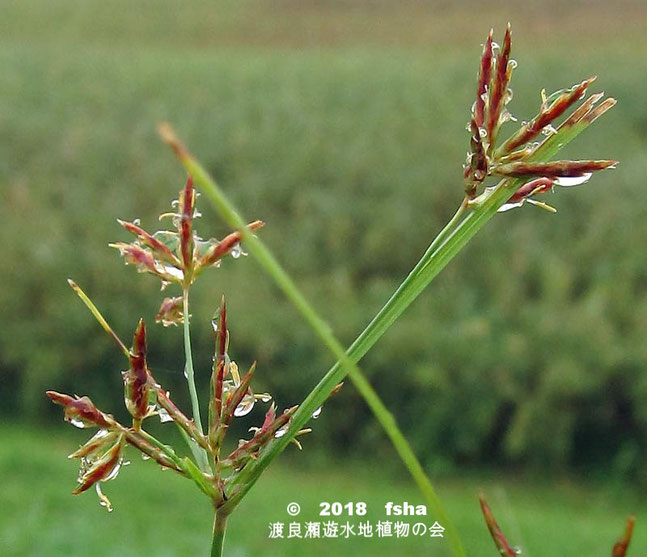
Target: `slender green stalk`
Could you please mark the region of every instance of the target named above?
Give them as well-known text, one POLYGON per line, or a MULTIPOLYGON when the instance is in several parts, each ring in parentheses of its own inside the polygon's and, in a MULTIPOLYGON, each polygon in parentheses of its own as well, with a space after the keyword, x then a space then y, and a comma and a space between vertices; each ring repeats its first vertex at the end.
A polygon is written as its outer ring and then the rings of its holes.
POLYGON ((115 341, 128 360, 130 360, 130 353, 129 351, 121 340, 112 329, 98 309, 95 305, 85 293, 72 279, 68 279, 69 284, 87 307, 101 326, 115 341))
MULTIPOLYGON (((496 212, 497 208, 509 198, 521 180, 510 180, 508 186, 500 188, 484 202, 482 206, 464 216, 464 210, 460 210, 433 242, 418 263, 392 296, 347 351, 347 355, 355 362, 359 361, 431 281, 453 257, 496 212)), ((285 437, 301 428, 309 421, 311 412, 323 403, 338 383, 346 376, 347 372, 341 363, 337 362, 322 379, 298 408, 292 419, 289 431, 282 437, 273 441, 252 465, 245 468, 234 480, 240 490, 230 494, 230 504, 235 504, 250 488, 270 462, 283 451, 289 442, 285 437)))
POLYGON ((210 557, 221 557, 223 554, 223 550, 228 518, 229 514, 220 510, 217 510, 214 517, 213 533, 210 557))
MULTIPOLYGON (((185 369, 185 373, 188 384, 190 397, 191 401, 194 421, 198 430, 203 433, 198 395, 196 390, 192 354, 190 335, 189 312, 189 292, 187 287, 183 291, 183 323, 185 358, 186 362, 185 369)), ((205 450, 197 445, 194 440, 188 440, 189 446, 201 470, 205 472, 211 472, 208 457, 205 450)))
POLYGON ((149 443, 160 450, 160 451, 180 468, 184 471, 186 468, 184 463, 175 453, 169 446, 165 445, 141 428, 138 433, 142 437, 149 443))
MULTIPOLYGON (((200 164, 176 141, 170 141, 188 172, 208 196, 224 220, 231 226, 240 230, 247 249, 260 263, 292 302, 320 338, 340 362, 341 376, 349 375, 354 384, 369 406, 393 443, 401 459, 418 485, 426 499, 430 510, 443 523, 447 540, 452 551, 457 556, 464 556, 465 552, 456 529, 450 520, 434 490, 433 486, 392 416, 354 362, 345 352, 343 347, 334 336, 330 328, 310 305, 291 279, 261 241, 250 233, 245 222, 214 181, 200 164)), ((296 412, 301 415, 299 422, 304 423, 308 421, 313 413, 325 400, 333 389, 318 391, 315 406, 311 394, 296 412)), ((260 475, 266 465, 258 470, 258 475, 251 476, 249 485, 243 484, 229 494, 229 501, 221 508, 229 513, 260 475)), ((290 427, 291 437, 297 432, 293 420, 290 427)), ((167 139, 171 130, 163 130, 167 139)))
MULTIPOLYGON (((384 428, 402 459, 439 519, 444 520, 449 544, 455 555, 465 555, 461 542, 452 524, 447 518, 430 482, 392 416, 356 366, 359 361, 431 281, 486 223, 523 183, 523 179, 507 179, 500 182, 499 186, 482 196, 477 204, 468 205, 464 201, 452 219, 433 241, 425 253, 393 295, 345 353, 329 328, 300 293, 296 286, 260 240, 251 234, 244 221, 211 177, 178 140, 169 126, 163 125, 158 129, 163 138, 174 150, 189 173, 206 193, 221 216, 228 224, 240 230, 247 247, 308 322, 316 333, 337 357, 338 361, 311 392, 294 414, 287 433, 269 444, 254 462, 242 470, 233 481, 223 510, 231 511, 254 484, 271 461, 282 452, 294 436, 309 420, 313 412, 323 404, 334 388, 346 375, 350 377, 384 428)), ((555 141, 532 157, 534 161, 547 160, 591 124, 591 120, 558 133, 560 141, 555 141)))

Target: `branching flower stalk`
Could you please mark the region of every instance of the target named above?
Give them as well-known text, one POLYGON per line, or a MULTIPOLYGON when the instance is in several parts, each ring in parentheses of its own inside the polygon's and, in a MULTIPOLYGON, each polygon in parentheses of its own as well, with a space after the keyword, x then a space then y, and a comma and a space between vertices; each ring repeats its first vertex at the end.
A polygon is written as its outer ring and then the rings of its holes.
MULTIPOLYGON (((180 286, 183 296, 163 299, 156 320, 166 326, 183 324, 186 363, 185 368, 194 418, 189 418, 172 401, 169 393, 155 380, 147 362, 146 328, 143 320, 139 321, 130 350, 110 326, 97 307, 74 281, 68 280, 71 286, 126 357, 128 368, 123 374, 125 405, 132 418, 132 425, 128 427, 96 407, 88 397, 73 397, 53 391, 46 392, 52 401, 64 407, 66 420, 80 428, 99 427, 98 433, 69 457, 80 459, 79 484, 73 493, 80 494, 94 485, 101 504, 112 511, 112 505, 101 489, 101 483, 114 479, 124 464, 126 445, 132 445, 145 457, 193 481, 202 492, 209 497, 215 510, 212 555, 220 555, 229 511, 223 508, 227 501, 228 486, 270 440, 285 433, 296 406, 279 413, 275 404, 271 404, 260 427, 251 427, 251 438, 238 440, 234 447, 225 447, 226 434, 233 419, 250 413, 257 401, 268 403, 273 399, 268 393, 253 393, 251 385, 256 363, 241 378, 236 362, 229 357, 229 335, 227 327, 227 311, 224 298, 212 323, 216 348, 211 380, 212 394, 209 410, 209 428, 205 434, 200 418, 200 408, 195 383, 189 331, 189 290, 194 281, 207 267, 220 266, 223 257, 231 255, 235 260, 241 256, 241 233, 235 232, 221 240, 211 239, 204 242, 193 230, 193 221, 199 214, 195 209, 196 193, 190 178, 175 203, 178 212, 163 214, 160 218, 171 217, 175 229, 148 234, 137 222, 118 222, 138 239, 131 243, 120 242, 111 245, 119 250, 127 264, 134 264, 139 271, 156 275, 162 282, 162 290, 173 282, 180 286), (144 429, 145 420, 156 415, 163 422, 174 421, 191 450, 194 459, 179 456, 177 452, 144 429)), ((254 231, 264 224, 255 220, 247 227, 254 231)), ((303 428, 298 435, 311 431, 303 428)))
MULTIPOLYGON (((246 231, 243 218, 214 180, 179 140, 168 124, 160 125, 159 130, 162 137, 172 148, 188 172, 208 196, 217 212, 229 225, 240 229, 250 254, 256 258, 336 357, 338 361, 297 409, 287 434, 269 444, 256 461, 239 475, 235 482, 238 490, 232 494, 228 505, 234 506, 254 484, 273 459, 284 450, 292 436, 309 421, 311 412, 325 400, 331 390, 348 374, 388 434, 405 464, 438 513, 442 508, 429 481, 392 417, 355 365, 445 266, 495 214, 530 203, 555 213, 554 208, 536 199, 537 195, 550 191, 555 186, 573 186, 585 183, 595 171, 615 167, 617 160, 550 161, 560 150, 615 104, 614 98, 601 101, 603 94, 595 94, 582 101, 594 77, 547 97, 543 90, 539 114, 497 147, 497 138, 504 123, 517 120, 506 110, 513 94, 508 87, 516 62, 510 59, 511 31, 508 25, 502 49, 496 54, 491 32, 484 47, 478 77, 477 96, 467 128, 470 133, 470 149, 464 169, 465 196, 451 220, 432 242, 422 257, 390 299, 343 355, 339 353, 339 345, 324 321, 308 303, 265 245, 246 231), (555 121, 574 105, 575 110, 558 125, 555 121), (485 185, 488 178, 500 179, 495 185, 485 185)), ((450 544, 455 555, 463 553, 461 543, 450 536, 450 544)))
MULTIPOLYGON (((556 154, 616 102, 612 99, 602 100, 602 93, 584 97, 594 77, 548 96, 543 92, 538 114, 500 142, 502 125, 515 120, 506 108, 513 95, 508 85, 517 62, 510 58, 511 33, 508 25, 502 47, 498 50, 489 33, 480 61, 476 98, 467 128, 470 133, 470 150, 463 170, 464 196, 455 214, 431 244, 397 290, 346 351, 265 245, 252 233, 264 224, 257 220, 248 225, 208 173, 177 138, 168 124, 159 127, 163 139, 172 147, 190 176, 172 210, 159 218, 171 217, 174 229, 149 234, 136 222, 119 222, 137 238, 133 243, 112 243, 128 263, 161 279, 163 289, 173 282, 181 288, 181 296, 164 298, 156 319, 165 326, 183 324, 186 375, 194 418, 187 417, 172 401, 169 394, 155 380, 147 364, 146 330, 142 319, 136 328, 131 349, 127 348, 83 291, 70 280, 71 285, 127 358, 129 369, 123 373, 126 406, 133 419, 129 428, 95 407, 88 397, 73 397, 48 390, 48 397, 65 408, 65 419, 79 427, 99 427, 99 432, 71 456, 82 460, 76 494, 95 486, 102 505, 112 508, 99 486, 118 474, 127 444, 135 447, 146 457, 194 482, 211 500, 215 513, 211 556, 222 554, 227 518, 273 460, 293 441, 300 447, 296 437, 310 431, 304 427, 348 375, 380 422, 426 499, 430 510, 443 525, 450 549, 457 556, 465 555, 462 543, 425 472, 388 409, 360 371, 357 363, 444 267, 495 214, 530 203, 555 213, 555 209, 536 198, 558 186, 583 185, 596 171, 615 166, 616 160, 552 160, 556 154), (257 400, 270 402, 270 394, 254 394, 250 386, 257 366, 253 364, 242 378, 230 356, 225 299, 213 320, 216 347, 211 375, 208 428, 203 430, 190 339, 190 287, 207 267, 219 266, 224 256, 240 257, 242 241, 338 360, 301 404, 279 413, 272 403, 260 428, 250 428, 252 436, 227 453, 224 443, 232 418, 247 415, 257 400), (193 230, 197 196, 192 181, 202 188, 224 221, 237 230, 222 240, 202 240, 193 230), (176 423, 194 458, 182 457, 143 429, 144 421, 153 416, 176 423)), ((501 554, 511 552, 486 503, 482 499, 482 510, 501 554)), ((613 555, 623 555, 631 537, 632 521, 613 555)))

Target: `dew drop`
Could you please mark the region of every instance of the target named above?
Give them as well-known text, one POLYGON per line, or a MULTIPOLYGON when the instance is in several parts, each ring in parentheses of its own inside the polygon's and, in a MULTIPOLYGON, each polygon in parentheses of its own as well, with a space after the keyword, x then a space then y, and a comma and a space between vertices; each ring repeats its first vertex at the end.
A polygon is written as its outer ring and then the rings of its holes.
POLYGON ((95 489, 97 494, 99 498, 99 502, 102 507, 105 507, 108 512, 112 512, 113 508, 109 500, 103 493, 101 489, 100 484, 98 481, 95 485, 95 489))
POLYGON ((313 419, 317 419, 321 414, 322 411, 322 407, 320 406, 313 412, 311 416, 313 419))
POLYGON ((173 417, 163 408, 158 408, 157 412, 161 423, 165 423, 173 421, 173 417))
POLYGON ((246 256, 248 254, 247 253, 243 251, 240 245, 241 244, 236 244, 230 251, 231 255, 234 259, 238 259, 242 256, 246 256))
POLYGON ((268 393, 264 393, 257 395, 257 396, 261 402, 266 403, 271 401, 272 400, 272 396, 268 393))
POLYGON ((499 206, 498 212, 505 212, 515 208, 521 207, 523 204, 523 199, 522 201, 511 203, 504 203, 500 208, 499 206))
POLYGON ((289 428, 288 424, 285 424, 276 431, 274 435, 275 438, 279 438, 285 435, 289 428))
POLYGON ((70 417, 69 423, 78 428, 83 429, 90 426, 91 425, 87 422, 79 418, 75 417, 71 418, 70 417))
POLYGON ((486 129, 481 127, 480 129, 479 127, 479 135, 482 139, 483 138, 487 137, 487 131, 486 129))
POLYGON ((234 412, 234 416, 239 417, 245 416, 250 413, 253 408, 255 403, 255 399, 253 394, 246 394, 243 398, 240 404, 235 408, 234 412))
POLYGON ((183 271, 174 266, 169 264, 165 264, 164 266, 163 264, 163 271, 167 274, 171 276, 180 280, 183 280, 184 276, 183 271))
POLYGON ((133 224, 137 226, 139 226, 141 225, 141 221, 140 218, 136 218, 133 220, 133 224))
POLYGON ((497 43, 493 41, 491 45, 492 49, 492 53, 495 54, 500 50, 500 45, 497 43))
POLYGON ((150 460, 150 455, 143 453, 141 453, 141 459, 144 461, 150 460))
POLYGON ((189 376, 188 378, 188 370, 186 366, 185 365, 183 373, 184 377, 188 380, 189 376))
POLYGON ((586 183, 591 177, 593 173, 586 173, 581 176, 573 177, 559 177, 554 180, 554 184, 561 186, 568 187, 580 185, 586 183))
POLYGON ((518 64, 516 60, 514 59, 510 59, 508 63, 508 68, 513 70, 517 68, 518 64))
POLYGON ((548 124, 542 128, 541 133, 545 136, 550 136, 556 133, 557 133, 557 131, 552 125, 548 124))

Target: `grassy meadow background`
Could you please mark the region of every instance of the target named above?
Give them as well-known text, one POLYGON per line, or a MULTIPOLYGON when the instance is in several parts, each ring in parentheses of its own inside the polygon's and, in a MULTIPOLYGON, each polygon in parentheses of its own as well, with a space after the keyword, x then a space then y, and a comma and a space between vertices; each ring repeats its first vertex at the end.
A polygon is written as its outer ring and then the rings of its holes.
MULTIPOLYGON (((162 297, 157 281, 125 266, 107 243, 128 238, 115 219, 139 219, 151 231, 184 182, 184 173, 154 131, 159 120, 169 121, 249 218, 268 222, 261 235, 345 343, 350 343, 388 297, 461 201, 461 169, 469 139, 464 127, 473 98, 480 46, 492 26, 501 40, 506 22, 513 24, 514 98, 508 108, 521 121, 535 115, 542 87, 550 93, 598 73, 593 89, 617 98, 619 104, 565 150, 568 157, 620 159, 619 169, 597 175, 584 187, 560 191, 546 200, 558 208, 557 216, 527 207, 496 217, 449 266, 362 362, 362 367, 393 412, 440 491, 472 555, 495 554, 477 509, 476 494, 483 488, 508 535, 529 555, 608 555, 629 511, 638 514, 634 556, 647 552, 647 256, 647 101, 645 74, 647 11, 640 2, 516 3, 507 8, 476 2, 151 1, 0 0, 0 211, 3 254, 0 265, 0 478, 0 553, 10 555, 92 555, 205 554, 211 518, 208 506, 179 478, 160 483, 160 473, 138 459, 106 488, 117 510, 108 516, 92 494, 71 498, 77 464, 64 459, 85 437, 60 421, 61 412, 43 397, 46 389, 89 395, 102 409, 123 418, 120 354, 65 283, 72 276, 94 300, 120 335, 127 339, 141 315, 149 324, 150 367, 182 407, 187 407, 181 333, 152 324, 162 297)), ((383 543, 345 540, 336 544, 267 540, 268 522, 288 519, 284 507, 293 500, 314 511, 321 500, 366 500, 377 510, 387 501, 420 500, 362 400, 348 386, 327 405, 299 455, 290 450, 272 468, 233 519, 229 539, 232 556, 325 554, 356 555, 445 554, 436 540, 383 543)), ((197 283, 194 296, 194 349, 201 391, 206 394, 213 350, 209 319, 224 292, 230 306, 231 354, 243 367, 258 359, 257 387, 272 392, 281 407, 298 403, 333 362, 253 260, 227 260, 197 283)), ((197 232, 221 237, 228 232, 204 202, 197 232)), ((258 409, 240 433, 263 415, 258 409)))

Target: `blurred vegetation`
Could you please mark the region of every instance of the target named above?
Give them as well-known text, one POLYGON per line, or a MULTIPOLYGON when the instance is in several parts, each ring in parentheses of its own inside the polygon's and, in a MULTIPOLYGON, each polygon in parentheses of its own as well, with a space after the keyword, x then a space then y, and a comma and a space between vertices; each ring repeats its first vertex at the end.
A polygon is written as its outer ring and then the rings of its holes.
MULTIPOLYGON (((491 24, 501 32, 510 15, 462 1, 451 9, 440 3, 322 3, 198 2, 190 11, 169 0, 166 12, 149 3, 49 2, 4 1, 0 53, 3 81, 0 108, 0 192, 4 251, 0 273, 0 392, 3 414, 41 423, 61 415, 42 395, 46 388, 88 395, 103 409, 121 417, 121 355, 65 283, 70 275, 86 290, 123 338, 128 339, 141 315, 150 324, 150 363, 156 377, 187 408, 180 331, 152 325, 162 296, 157 281, 125 267, 107 243, 128 237, 114 219, 139 217, 150 231, 184 182, 184 174, 154 133, 156 122, 168 119, 249 217, 267 221, 261 235, 346 343, 351 341, 396 287, 461 200, 461 168, 468 139, 464 127, 474 93, 479 47, 491 24)), ((639 70, 647 50, 640 3, 625 2, 621 21, 606 3, 591 3, 585 15, 550 2, 538 13, 530 5, 513 19, 515 72, 511 110, 521 120, 534 116, 542 87, 551 92, 599 72, 595 88, 619 99, 618 106, 568 149, 569 156, 619 158, 621 167, 596 177, 588 186, 558 193, 550 200, 560 211, 555 216, 527 207, 497 217, 443 273, 361 364, 430 469, 440 471, 454 465, 490 464, 595 471, 612 469, 623 478, 647 480, 647 343, 647 216, 643 180, 647 170, 647 86, 639 70)), ((281 407, 298 403, 333 362, 252 260, 228 260, 198 283, 194 296, 195 353, 202 391, 206 394, 213 348, 209 320, 224 291, 230 304, 231 354, 243 367, 258 359, 260 386, 274 393, 281 407)), ((377 424, 349 386, 328 405, 305 446, 359 455, 388 446, 377 424)), ((227 232, 203 202, 199 233, 221 237, 227 232)))
MULTIPOLYGON (((93 490, 77 497, 70 496, 78 463, 60 457, 76 449, 86 438, 85 432, 62 430, 58 424, 55 430, 37 431, 24 428, 0 428, 0 475, 11 479, 0 493, 0 508, 20 511, 4 514, 0 523, 0 544, 4 554, 13 557, 40 557, 45 547, 48 557, 87 555, 89 547, 94 557, 137 557, 153 553, 158 556, 203 555, 208 544, 212 516, 209 505, 185 480, 137 457, 120 472, 118 479, 102 486, 116 508, 110 515, 99 505, 93 490)), ((292 461, 288 457, 269 469, 230 520, 227 542, 230 556, 296 557, 304 555, 381 556, 402 555, 450 555, 442 539, 426 537, 389 538, 309 539, 287 539, 287 522, 325 522, 319 515, 321 500, 331 502, 366 501, 371 523, 386 519, 385 502, 419 504, 423 502, 410 480, 384 467, 384 462, 327 461, 338 473, 330 475, 330 468, 305 464, 301 454, 292 461), (268 539, 270 522, 285 522, 285 539, 268 539), (290 502, 299 502, 302 514, 291 520, 285 509, 290 502)), ((520 477, 494 478, 490 475, 467 473, 458 480, 443 479, 440 493, 462 535, 468 555, 486 556, 497 554, 480 514, 476 494, 484 490, 512 544, 519 545, 525 554, 536 556, 607 557, 622 528, 628 509, 636 510, 637 524, 645 524, 647 514, 638 494, 629 490, 558 480, 530 480, 520 477)), ((638 556, 647 544, 647 530, 637 527, 631 548, 638 556)), ((433 516, 399 518, 413 525, 421 518, 433 524, 433 516)), ((339 517, 335 522, 357 524, 358 518, 339 517)))

